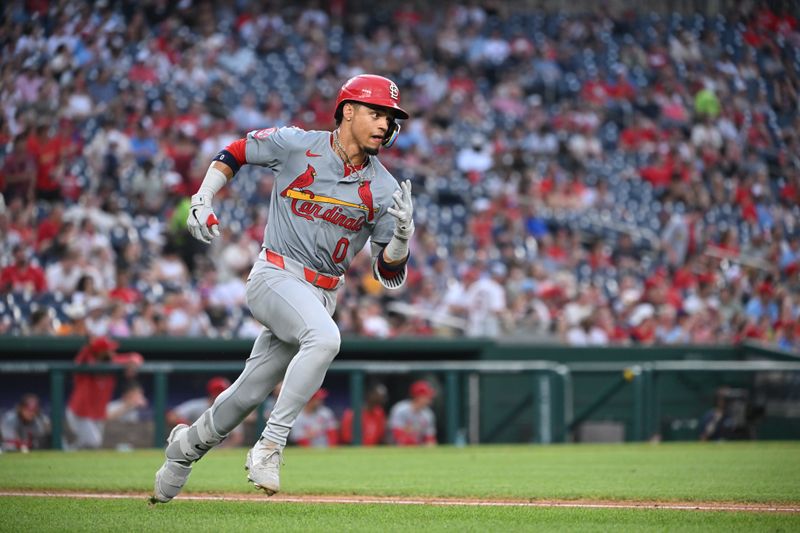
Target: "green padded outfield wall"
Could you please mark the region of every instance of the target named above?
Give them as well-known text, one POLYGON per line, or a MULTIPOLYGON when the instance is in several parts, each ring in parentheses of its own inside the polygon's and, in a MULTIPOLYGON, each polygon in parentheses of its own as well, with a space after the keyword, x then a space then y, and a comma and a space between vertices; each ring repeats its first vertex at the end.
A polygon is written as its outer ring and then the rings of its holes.
MULTIPOLYGON (((741 372, 672 372, 657 377, 655 416, 645 421, 644 438, 660 438, 664 440, 693 440, 699 437, 699 420, 713 405, 715 392, 720 386, 738 387, 751 391, 754 401, 758 400, 757 374, 741 372)), ((564 363, 568 365, 605 362, 638 363, 685 360, 730 361, 755 358, 797 362, 800 357, 755 346, 610 347, 594 348, 578 348, 556 345, 552 346, 510 345, 492 345, 482 354, 485 360, 519 360, 540 359, 564 363)), ((481 442, 540 442, 541 438, 535 431, 536 413, 534 403, 528 400, 532 392, 529 378, 518 376, 486 376, 481 379, 481 442)), ((621 372, 586 372, 574 371, 573 376, 573 414, 578 417, 594 404, 600 395, 607 395, 607 400, 587 414, 586 421, 621 426, 624 440, 632 440, 634 433, 633 420, 634 398, 633 383, 625 380, 621 372)), ((765 414, 756 425, 758 438, 786 439, 800 439, 800 418, 789 418, 765 414)), ((800 392, 800 375, 793 378, 795 393, 800 392)), ((564 436, 567 441, 577 438, 577 431, 564 436)))

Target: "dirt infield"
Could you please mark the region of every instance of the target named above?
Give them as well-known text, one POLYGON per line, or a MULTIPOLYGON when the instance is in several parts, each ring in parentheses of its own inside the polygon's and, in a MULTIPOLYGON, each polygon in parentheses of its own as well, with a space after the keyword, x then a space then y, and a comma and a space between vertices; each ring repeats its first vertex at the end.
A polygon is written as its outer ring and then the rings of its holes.
MULTIPOLYGON (((269 503, 369 504, 402 505, 465 506, 563 508, 594 509, 659 509, 664 510, 776 513, 800 513, 800 504, 779 504, 716 502, 623 501, 579 500, 526 500, 472 499, 405 497, 340 496, 320 495, 279 495, 269 498, 259 494, 188 494, 179 496, 177 500, 188 501, 243 501, 269 503)), ((147 500, 150 495, 143 493, 102 493, 67 491, 0 491, 0 497, 22 496, 27 497, 55 497, 85 499, 138 499, 147 500)))

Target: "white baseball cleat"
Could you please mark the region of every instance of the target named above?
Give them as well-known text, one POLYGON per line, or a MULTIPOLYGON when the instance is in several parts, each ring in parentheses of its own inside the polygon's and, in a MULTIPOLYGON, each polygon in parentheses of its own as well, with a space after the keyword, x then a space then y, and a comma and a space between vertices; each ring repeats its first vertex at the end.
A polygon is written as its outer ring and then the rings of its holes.
MULTIPOLYGON (((155 478, 154 489, 154 493, 150 500, 150 504, 162 503, 166 503, 178 495, 189 477, 192 468, 190 464, 185 464, 168 458, 157 472, 155 478)), ((167 441, 167 447, 184 432, 188 430, 189 426, 185 424, 179 424, 171 431, 167 441)))
POLYGON ((248 451, 245 468, 248 472, 248 480, 254 484, 255 488, 263 490, 269 497, 280 491, 280 482, 279 475, 282 462, 282 450, 280 447, 268 446, 263 439, 260 439, 253 448, 248 451))

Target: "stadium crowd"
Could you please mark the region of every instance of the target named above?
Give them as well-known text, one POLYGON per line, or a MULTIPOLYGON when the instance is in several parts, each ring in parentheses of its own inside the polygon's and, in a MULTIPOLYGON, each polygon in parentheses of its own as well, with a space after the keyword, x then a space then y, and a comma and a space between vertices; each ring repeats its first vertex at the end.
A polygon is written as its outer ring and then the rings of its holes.
POLYGON ((245 167, 216 201, 223 234, 209 253, 184 230, 189 201, 216 150, 254 129, 292 124, 309 129, 333 129, 333 102, 341 84, 356 73, 375 72, 395 79, 410 115, 395 146, 380 157, 398 179, 410 178, 414 184, 416 227, 407 287, 399 296, 386 294, 372 277, 365 252, 351 266, 336 317, 344 336, 462 335, 561 341, 575 345, 767 342, 786 350, 800 351, 800 35, 796 18, 780 4, 740 4, 736 11, 714 15, 595 11, 591 16, 541 13, 503 2, 381 3, 359 12, 344 2, 255 2, 18 0, 2 6, 0 89, 0 189, 4 199, 0 213, 0 333, 17 335, 206 336, 255 337, 260 327, 246 309, 244 282, 261 243, 273 178, 266 169, 245 167))

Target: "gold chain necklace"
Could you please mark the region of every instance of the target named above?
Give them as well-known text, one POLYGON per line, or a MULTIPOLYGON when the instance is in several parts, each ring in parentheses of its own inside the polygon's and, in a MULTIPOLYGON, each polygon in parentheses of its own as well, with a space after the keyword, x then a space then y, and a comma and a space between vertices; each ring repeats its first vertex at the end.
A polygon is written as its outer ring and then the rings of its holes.
MULTIPOLYGON (((349 156, 340 143, 337 129, 333 134, 333 139, 334 145, 343 157, 346 164, 350 167, 352 172, 358 177, 359 184, 363 184, 366 178, 353 163, 349 156)), ((371 174, 370 179, 374 178, 375 172, 374 166, 370 163, 371 174)), ((367 156, 367 162, 369 162, 369 156, 367 156)))

